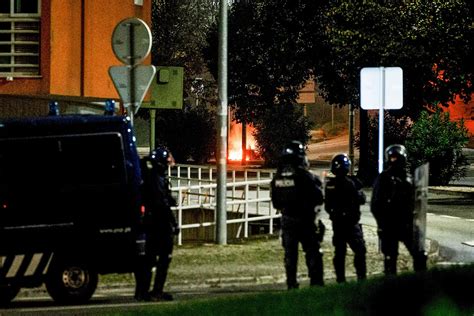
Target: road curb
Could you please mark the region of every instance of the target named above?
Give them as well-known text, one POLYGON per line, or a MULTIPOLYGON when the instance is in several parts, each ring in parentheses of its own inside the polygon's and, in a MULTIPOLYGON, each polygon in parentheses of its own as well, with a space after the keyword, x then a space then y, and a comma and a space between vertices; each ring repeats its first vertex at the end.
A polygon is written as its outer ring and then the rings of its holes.
POLYGON ((429 193, 438 194, 443 194, 455 196, 465 198, 474 199, 474 187, 466 186, 431 186, 427 189, 429 193))

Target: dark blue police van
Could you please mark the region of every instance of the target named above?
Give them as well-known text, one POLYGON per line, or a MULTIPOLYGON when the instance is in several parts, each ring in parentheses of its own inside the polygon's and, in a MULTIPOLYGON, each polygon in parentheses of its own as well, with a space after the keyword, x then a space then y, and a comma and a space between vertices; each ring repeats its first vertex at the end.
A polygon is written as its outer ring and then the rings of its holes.
POLYGON ((79 303, 87 301, 94 294, 100 274, 132 272, 135 253, 135 233, 140 212, 139 185, 141 180, 138 157, 132 128, 128 118, 116 116, 86 115, 72 115, 0 120, 0 303, 7 303, 14 299, 21 288, 36 287, 45 284, 48 292, 55 301, 62 303, 79 303))

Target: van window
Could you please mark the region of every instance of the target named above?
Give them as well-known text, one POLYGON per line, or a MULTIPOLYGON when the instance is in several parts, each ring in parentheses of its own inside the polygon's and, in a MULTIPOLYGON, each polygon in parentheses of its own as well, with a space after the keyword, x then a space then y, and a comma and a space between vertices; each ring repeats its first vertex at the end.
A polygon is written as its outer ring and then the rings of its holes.
POLYGON ((68 222, 73 215, 64 210, 65 205, 71 205, 70 209, 78 208, 89 200, 96 198, 98 194, 103 194, 105 188, 110 192, 121 192, 127 180, 122 139, 120 133, 101 133, 99 134, 73 135, 46 137, 37 137, 0 140, 0 219, 4 219, 7 211, 10 224, 25 222, 35 223, 42 222, 68 222), (37 211, 39 207, 43 209, 42 213, 37 211))
POLYGON ((102 185, 107 184, 112 185, 126 182, 126 175, 125 160, 121 136, 120 133, 98 134, 64 137, 59 140, 60 152, 60 157, 62 165, 64 184, 87 185, 102 185))

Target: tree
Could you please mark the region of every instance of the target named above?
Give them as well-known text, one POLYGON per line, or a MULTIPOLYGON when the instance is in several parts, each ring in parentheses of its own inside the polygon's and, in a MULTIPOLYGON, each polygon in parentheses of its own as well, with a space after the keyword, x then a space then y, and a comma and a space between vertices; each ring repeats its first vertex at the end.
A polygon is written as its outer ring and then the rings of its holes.
POLYGON ((213 0, 154 0, 152 6, 152 33, 153 37, 152 56, 152 63, 156 65, 179 66, 185 67, 187 78, 190 83, 196 76, 200 76, 207 71, 206 64, 201 53, 203 45, 204 45, 209 27, 215 22, 218 8, 218 3, 213 0))
MULTIPOLYGON (((307 63, 306 52, 299 21, 299 16, 304 7, 300 6, 298 1, 279 1, 257 0, 255 1, 240 1, 232 5, 228 20, 229 54, 228 58, 229 80, 229 101, 235 112, 238 121, 252 122, 265 113, 266 109, 276 104, 285 104, 294 103, 298 95, 298 90, 310 75, 307 63)), ((206 53, 212 74, 217 78, 217 29, 215 26, 208 39, 209 44, 206 53)))
POLYGON ((310 140, 310 136, 307 131, 310 129, 311 125, 308 119, 304 116, 302 107, 286 104, 284 105, 275 105, 272 109, 268 109, 255 124, 256 129, 254 135, 257 142, 258 151, 265 161, 265 165, 270 166, 276 166, 284 146, 292 140, 299 140, 305 144, 310 140), (284 122, 281 121, 284 117, 284 122))
POLYGON ((185 162, 191 159, 198 163, 206 163, 209 158, 213 156, 216 146, 216 134, 215 129, 217 116, 213 108, 201 106, 197 106, 186 103, 182 111, 172 110, 162 110, 158 111, 156 123, 156 135, 159 143, 163 143, 168 146, 173 153, 175 159, 179 162, 185 162))
MULTIPOLYGON (((231 104, 235 109, 239 121, 254 122, 275 104, 294 104, 298 90, 305 79, 315 76, 324 100, 341 107, 348 105, 358 108, 359 104, 360 71, 363 67, 398 66, 404 70, 404 109, 390 114, 416 119, 423 109, 441 104, 446 105, 458 94, 465 100, 469 99, 473 91, 473 26, 472 5, 465 0, 404 1, 398 0, 339 1, 283 0, 276 1, 256 0, 237 3, 233 5, 229 19, 229 93, 231 104)), ((367 111, 361 111, 361 162, 366 161, 363 155, 367 152, 366 131, 367 111)), ((211 51, 217 51, 217 34, 215 30, 209 41, 211 51)), ((212 62, 211 54, 206 54, 212 62)))
MULTIPOLYGON (((289 114, 283 119, 289 124, 280 124, 280 129, 299 128, 300 141, 307 142, 309 131, 309 124, 301 124, 297 126, 288 120, 292 119, 301 120, 302 112, 295 109, 298 92, 302 85, 311 75, 307 50, 309 43, 305 37, 308 33, 302 31, 305 26, 304 21, 301 17, 306 14, 309 22, 310 6, 315 6, 315 1, 300 1, 282 0, 278 1, 257 0, 235 2, 231 8, 228 28, 229 46, 228 50, 229 104, 234 109, 236 121, 254 124, 257 128, 257 141, 267 163, 272 163, 281 152, 272 149, 272 143, 264 143, 268 139, 263 135, 258 134, 270 126, 274 126, 275 120, 272 111, 289 114), (288 106, 287 111, 280 111, 282 106, 288 106), (274 121, 266 122, 266 118, 274 121)), ((209 45, 206 50, 206 55, 213 74, 217 77, 217 27, 214 27, 208 38, 209 45)))
MULTIPOLYGON (((425 107, 432 107, 440 104, 447 105, 457 94, 467 101, 471 96, 473 89, 473 17, 466 0, 380 1, 371 0, 362 2, 344 1, 331 1, 324 10, 319 27, 310 30, 322 41, 313 58, 315 75, 324 99, 330 103, 340 106, 350 105, 358 108, 359 102, 360 71, 363 67, 394 66, 402 67, 404 74, 404 106, 402 110, 389 112, 394 115, 410 117, 416 119, 425 107)), ((361 133, 359 170, 363 176, 368 166, 362 164, 367 162, 368 143, 364 142, 367 138, 367 111, 361 111, 361 133)))
POLYGON ((323 97, 332 104, 343 106, 348 104, 359 105, 359 86, 360 70, 364 67, 397 66, 404 70, 404 108, 398 113, 415 118, 427 106, 447 105, 457 94, 468 101, 473 91, 473 64, 472 60, 473 50, 473 18, 470 14, 465 0, 408 1, 379 1, 371 0, 361 2, 335 1, 328 5, 322 19, 321 26, 316 32, 322 31, 323 42, 315 58, 315 72, 323 97))
MULTIPOLYGON (((152 63, 156 65, 177 66, 184 67, 184 110, 157 110, 157 129, 158 143, 163 143, 169 146, 175 155, 178 161, 185 161, 188 157, 201 162, 207 160, 215 147, 215 123, 217 98, 215 81, 209 74, 202 52, 208 30, 215 20, 218 9, 218 1, 212 0, 152 0, 152 32, 153 36, 152 55, 152 63), (197 95, 194 85, 197 77, 202 87, 197 95), (183 142, 184 137, 187 141, 183 142)), ((142 109, 137 115, 148 118, 148 113, 142 109)))

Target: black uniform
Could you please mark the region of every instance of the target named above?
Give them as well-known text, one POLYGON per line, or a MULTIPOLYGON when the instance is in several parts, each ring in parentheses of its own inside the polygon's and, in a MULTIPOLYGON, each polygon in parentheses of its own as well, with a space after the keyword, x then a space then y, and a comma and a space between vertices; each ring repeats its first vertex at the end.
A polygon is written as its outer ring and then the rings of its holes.
POLYGON ((328 213, 332 222, 333 230, 333 244, 335 248, 335 253, 333 262, 336 274, 337 282, 345 282, 345 258, 348 243, 354 253, 354 264, 358 279, 366 279, 366 249, 362 227, 359 223, 360 217, 360 205, 365 204, 365 196, 361 189, 362 186, 359 180, 345 175, 341 175, 329 179, 325 188, 325 209, 328 213))
POLYGON ((316 214, 315 207, 322 204, 322 199, 321 182, 319 178, 301 166, 284 165, 279 168, 276 175, 272 180, 271 187, 272 200, 274 207, 280 210, 282 214, 282 242, 285 252, 284 265, 285 265, 288 289, 298 288, 297 275, 298 246, 301 242, 304 251, 311 285, 323 285, 323 269, 322 254, 320 250, 320 237, 317 232, 315 221, 316 214))
POLYGON ((159 299, 167 300, 172 298, 169 294, 163 292, 168 270, 172 257, 174 242, 174 236, 178 230, 176 220, 171 207, 176 205, 176 201, 172 196, 169 187, 169 183, 165 175, 165 170, 156 166, 148 168, 146 159, 142 159, 142 166, 143 187, 142 194, 145 210, 143 220, 143 230, 146 239, 145 248, 145 255, 139 258, 139 266, 136 273, 136 296, 138 300, 159 299), (155 280, 153 286, 153 290, 148 294, 152 276, 152 266, 156 266, 155 280), (158 261, 155 259, 158 255, 158 261))
POLYGON ((413 258, 415 271, 426 270, 426 254, 422 251, 418 250, 414 241, 414 227, 413 223, 414 209, 414 189, 412 181, 403 168, 390 167, 378 176, 374 184, 371 205, 371 210, 376 220, 379 231, 379 236, 381 240, 381 249, 384 256, 384 262, 385 274, 397 274, 397 268, 398 246, 399 241, 404 243, 413 258))

